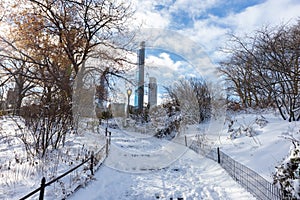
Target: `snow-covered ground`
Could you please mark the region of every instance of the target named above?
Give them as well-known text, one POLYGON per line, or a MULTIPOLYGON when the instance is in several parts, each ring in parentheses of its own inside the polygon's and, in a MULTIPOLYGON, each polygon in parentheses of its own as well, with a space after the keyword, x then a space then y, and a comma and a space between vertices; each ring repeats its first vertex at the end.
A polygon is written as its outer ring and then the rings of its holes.
POLYGON ((86 187, 73 194, 70 199, 75 200, 88 199, 92 200, 101 199, 146 199, 176 199, 178 198, 189 199, 254 199, 255 198, 239 185, 218 165, 213 161, 206 158, 194 152, 181 144, 158 139, 152 137, 148 138, 134 137, 125 133, 119 132, 114 132, 112 136, 112 144, 109 156, 102 167, 95 175, 96 180, 92 182, 86 187))
POLYGON ((291 145, 289 138, 294 137, 299 139, 300 122, 290 122, 282 120, 278 113, 277 114, 272 111, 268 111, 263 113, 258 112, 250 113, 242 113, 231 115, 231 119, 234 120, 233 129, 238 129, 240 127, 244 128, 251 127, 253 133, 252 137, 246 136, 247 133, 243 130, 241 135, 237 135, 235 139, 229 139, 227 131, 228 129, 227 123, 222 134, 220 136, 218 144, 223 152, 229 155, 234 159, 240 162, 261 175, 267 180, 273 182, 272 175, 275 171, 275 166, 278 166, 289 153, 291 145), (265 120, 267 123, 259 123, 265 120))
MULTIPOLYGON (((236 183, 232 179, 218 164, 185 148, 183 136, 170 142, 153 138, 152 137, 141 139, 140 135, 136 137, 131 134, 130 135, 115 131, 112 139, 113 143, 110 154, 104 165, 96 175, 96 180, 73 195, 71 199, 75 200, 87 197, 91 199, 166 199, 174 198, 195 199, 255 199, 236 183)), ((207 133, 208 142, 214 147, 218 146, 226 153, 232 157, 260 174, 269 181, 272 182, 272 175, 275 171, 275 167, 288 155, 291 144, 287 138, 292 137, 298 137, 299 127, 299 122, 294 122, 290 123, 281 119, 279 115, 271 111, 261 113, 257 112, 251 113, 243 112, 231 115, 224 125, 224 130, 219 133, 207 133), (231 131, 228 131, 228 126, 232 120, 231 131)), ((205 131, 207 124, 202 128, 189 128, 185 132, 189 139, 193 137, 200 129, 205 131)))
MULTIPOLYGON (((188 143, 197 134, 205 132, 206 136, 208 143, 215 147, 219 147, 223 152, 257 172, 271 182, 275 167, 288 155, 291 144, 289 137, 299 138, 300 123, 283 121, 277 113, 273 111, 266 112, 243 112, 231 114, 224 125, 224 129, 219 133, 206 132, 207 124, 202 127, 189 127, 177 138, 171 141, 158 139, 148 135, 115 129, 109 129, 112 133, 112 144, 110 148, 110 154, 102 166, 95 175, 95 179, 90 181, 86 187, 80 189, 69 197, 72 199, 168 199, 172 198, 197 199, 255 199, 230 177, 217 163, 202 156, 185 147, 184 135, 187 135, 188 143)), ((49 158, 52 163, 35 160, 28 161, 21 141, 17 138, 18 132, 13 122, 7 118, 1 118, 0 123, 2 128, 0 138, 0 199, 17 199, 38 187, 42 176, 48 176, 47 180, 64 172, 76 164, 67 164, 80 153, 83 157, 86 151, 98 149, 105 144, 104 130, 100 129, 101 134, 96 134, 91 130, 87 130, 83 135, 72 135, 68 138, 65 150, 53 153, 57 157, 49 158)), ((46 187, 46 199, 60 199, 61 195, 57 189, 62 190, 57 182, 54 187, 46 187), (52 191, 57 190, 57 195, 52 191)), ((73 182, 70 178, 64 183, 64 187, 68 185, 72 186, 73 182)), ((79 175, 74 173, 75 178, 79 175)))
MULTIPOLYGON (((42 177, 45 177, 47 182, 64 173, 78 164, 92 151, 97 152, 105 143, 105 137, 84 126, 85 130, 84 134, 69 134, 64 147, 57 150, 52 150, 45 158, 40 158, 29 156, 26 152, 24 144, 21 139, 23 134, 29 134, 19 129, 17 124, 21 125, 22 123, 19 118, 5 117, 1 117, 0 120, 0 199, 6 200, 19 199, 26 195, 40 186, 42 177)), ((51 199, 61 199, 65 195, 71 192, 80 184, 84 183, 89 177, 89 170, 83 170, 82 166, 79 171, 75 171, 65 178, 46 188, 46 199, 51 197, 51 199)), ((39 194, 38 192, 36 195, 28 199, 37 199, 39 194)))
POLYGON ((188 152, 174 163, 168 167, 157 171, 150 171, 147 173, 132 173, 121 171, 105 166, 99 170, 95 176, 96 180, 90 183, 87 187, 80 190, 69 199, 77 200, 88 199, 92 200, 103 199, 122 199, 126 200, 135 199, 175 199, 179 198, 190 199, 240 199, 238 200, 246 199, 256 199, 247 192, 227 175, 226 172, 212 161, 202 157, 189 150, 188 152))

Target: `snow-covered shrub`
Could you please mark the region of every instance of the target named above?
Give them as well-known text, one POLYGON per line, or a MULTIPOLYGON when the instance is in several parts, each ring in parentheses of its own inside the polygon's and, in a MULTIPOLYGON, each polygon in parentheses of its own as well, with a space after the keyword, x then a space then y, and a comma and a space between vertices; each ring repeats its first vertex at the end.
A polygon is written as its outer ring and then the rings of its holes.
MULTIPOLYGON (((169 115, 164 116, 160 118, 160 124, 163 124, 163 126, 159 126, 156 131, 155 137, 162 138, 167 138, 171 139, 175 137, 179 130, 181 121, 181 116, 179 111, 175 111, 175 109, 173 108, 171 108, 171 112, 167 113, 169 115)), ((166 108, 170 111, 170 108, 166 108)))
POLYGON ((160 129, 158 129, 156 135, 155 133, 155 137, 162 138, 167 138, 171 139, 174 138, 179 130, 180 124, 180 117, 172 117, 171 120, 166 123, 166 126, 160 129))
POLYGON ((262 116, 258 116, 260 117, 256 117, 254 120, 250 120, 246 122, 244 119, 243 122, 239 122, 237 119, 227 118, 228 124, 228 129, 229 137, 230 139, 234 139, 239 137, 243 135, 250 137, 252 137, 258 134, 256 129, 258 125, 260 129, 267 125, 268 121, 262 116))
POLYGON ((265 127, 268 123, 268 120, 263 116, 261 115, 255 119, 255 123, 261 127, 261 128, 265 127))
MULTIPOLYGON (((83 136, 73 132, 66 138, 65 145, 57 149, 49 148, 44 157, 36 156, 35 152, 34 139, 30 130, 26 128, 24 120, 20 117, 14 117, 6 116, 0 120, 0 178, 0 188, 8 192, 2 193, 0 191, 0 199, 18 199, 40 186, 41 177, 45 177, 47 181, 51 181, 60 175, 81 163, 91 155, 91 151, 96 152, 104 146, 105 136, 92 132, 86 132, 83 136)), ((89 168, 91 163, 89 162, 84 165, 62 179, 63 183, 64 184, 54 183, 46 189, 46 194, 51 194, 49 198, 52 199, 62 199, 64 198, 78 187, 85 184, 92 178, 89 168)), ((106 157, 100 153, 95 155, 94 161, 98 162, 106 157)), ((104 133, 104 128, 100 130, 104 133)))
POLYGON ((20 131, 22 130, 24 134, 22 134, 22 140, 27 147, 33 148, 32 152, 33 156, 44 157, 48 151, 54 149, 58 149, 63 146, 66 139, 67 134, 71 133, 72 127, 72 123, 73 119, 68 107, 64 105, 60 105, 60 102, 54 102, 49 105, 48 104, 42 105, 37 105, 23 106, 20 119, 16 120, 15 121, 20 131))
POLYGON ((238 123, 235 121, 231 121, 229 125, 228 124, 228 129, 229 137, 230 139, 234 139, 239 137, 243 135, 247 136, 252 137, 256 135, 258 135, 257 134, 253 126, 253 123, 247 124, 238 124, 238 126, 234 126, 234 123, 238 123))
POLYGON ((162 115, 160 114, 160 116, 156 115, 155 119, 151 120, 154 121, 155 121, 156 124, 161 124, 161 126, 158 126, 156 132, 154 136, 160 138, 168 138, 173 139, 171 138, 175 137, 179 130, 181 121, 182 120, 181 116, 180 111, 177 107, 170 103, 167 103, 160 107, 160 112, 158 113, 165 113, 162 115))
POLYGON ((300 149, 300 145, 299 141, 293 141, 293 144, 291 148, 289 156, 278 166, 276 167, 276 171, 273 177, 274 181, 274 183, 280 187, 282 189, 284 197, 288 199, 294 199, 292 200, 300 199, 300 149))

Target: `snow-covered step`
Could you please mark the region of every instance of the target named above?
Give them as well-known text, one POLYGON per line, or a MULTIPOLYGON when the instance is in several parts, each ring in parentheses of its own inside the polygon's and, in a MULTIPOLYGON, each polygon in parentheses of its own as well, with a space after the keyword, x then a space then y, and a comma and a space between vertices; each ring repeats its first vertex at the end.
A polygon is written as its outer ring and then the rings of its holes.
POLYGON ((131 172, 143 172, 151 170, 155 170, 165 168, 178 159, 188 150, 185 146, 175 143, 169 142, 165 146, 155 151, 142 149, 138 152, 134 152, 130 149, 117 146, 112 144, 110 148, 109 155, 105 162, 106 166, 122 171, 131 172))
MULTIPOLYGON (((77 200, 86 199, 97 200, 95 199, 108 200, 114 199, 123 200, 128 200, 141 199, 146 200, 163 199, 179 199, 177 198, 190 199, 221 200, 239 200, 243 199, 248 200, 254 200, 255 198, 237 183, 218 165, 213 161, 197 154, 191 150, 187 150, 184 154, 171 164, 164 169, 158 170, 146 171, 149 173, 134 173, 123 171, 113 169, 104 165, 95 175, 96 180, 88 184, 87 188, 82 188, 70 197, 70 200, 77 200)), ((164 156, 159 159, 163 160, 164 156)))

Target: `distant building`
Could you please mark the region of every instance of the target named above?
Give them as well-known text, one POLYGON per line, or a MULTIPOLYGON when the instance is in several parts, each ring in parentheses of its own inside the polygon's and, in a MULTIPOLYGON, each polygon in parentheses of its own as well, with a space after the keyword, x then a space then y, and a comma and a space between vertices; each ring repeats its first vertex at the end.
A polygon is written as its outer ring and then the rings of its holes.
MULTIPOLYGON (((134 107, 137 108, 138 108, 138 98, 139 100, 138 95, 138 87, 136 87, 134 91, 134 107)), ((138 77, 139 71, 136 71, 136 76, 138 82, 138 77)))
POLYGON ((113 117, 124 117, 126 116, 125 107, 126 109, 126 104, 124 103, 112 103, 110 106, 110 107, 113 117))
POLYGON ((10 88, 7 93, 7 98, 6 103, 8 108, 10 109, 14 109, 16 106, 18 98, 17 90, 12 89, 10 88))
POLYGON ((6 108, 6 101, 2 100, 0 102, 0 110, 5 110, 6 108))
MULTIPOLYGON (((135 107, 138 111, 142 111, 144 106, 144 91, 145 83, 144 76, 145 68, 144 70, 145 60, 145 43, 144 41, 140 43, 140 48, 138 51, 138 69, 136 73, 137 83, 137 87, 135 90, 135 94, 134 99, 135 107)), ((157 104, 157 83, 156 78, 152 77, 149 78, 148 91, 148 105, 150 105, 150 107, 158 105, 157 104)))
POLYGON ((96 89, 95 87, 91 87, 89 88, 84 88, 76 89, 74 93, 75 94, 73 97, 73 103, 74 105, 72 109, 74 114, 81 117, 94 118, 96 115, 95 106, 96 108, 95 101, 95 93, 96 89))
POLYGON ((144 72, 145 54, 145 42, 141 42, 140 44, 140 48, 138 51, 138 65, 137 80, 137 84, 138 82, 137 88, 135 91, 135 103, 138 103, 134 105, 139 109, 137 110, 141 111, 143 110, 144 102, 144 72))
POLYGON ((108 79, 107 75, 107 71, 104 71, 100 78, 100 85, 97 85, 96 88, 95 98, 96 104, 96 114, 98 118, 100 118, 102 117, 102 113, 106 110, 108 95, 108 85, 106 80, 108 79))
POLYGON ((149 77, 148 93, 148 103, 150 107, 156 106, 157 104, 157 83, 156 78, 153 77, 149 77))

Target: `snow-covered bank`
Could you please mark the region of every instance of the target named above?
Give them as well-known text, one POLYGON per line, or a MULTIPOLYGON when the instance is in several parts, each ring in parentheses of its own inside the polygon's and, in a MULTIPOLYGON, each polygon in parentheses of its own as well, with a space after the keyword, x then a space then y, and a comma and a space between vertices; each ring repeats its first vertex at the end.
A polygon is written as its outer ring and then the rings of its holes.
POLYGON ((272 175, 275 173, 275 167, 279 165, 282 160, 288 155, 291 144, 290 140, 286 139, 292 135, 297 136, 297 131, 299 131, 300 126, 300 122, 289 122, 283 120, 272 112, 268 112, 266 113, 240 113, 237 115, 232 115, 231 119, 235 122, 232 128, 236 130, 241 127, 244 129, 251 127, 253 135, 251 137, 244 135, 247 133, 242 130, 241 134, 236 136, 235 138, 229 138, 228 127, 224 127, 224 130, 220 137, 219 144, 222 151, 223 151, 234 159, 240 162, 261 175, 266 179, 271 182, 273 181, 272 175), (263 124, 259 123, 256 123, 257 119, 263 119, 267 122, 263 124))

